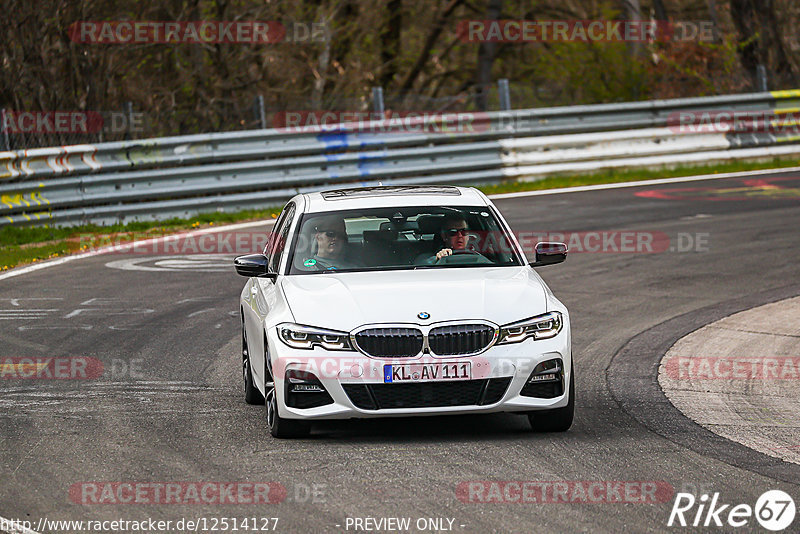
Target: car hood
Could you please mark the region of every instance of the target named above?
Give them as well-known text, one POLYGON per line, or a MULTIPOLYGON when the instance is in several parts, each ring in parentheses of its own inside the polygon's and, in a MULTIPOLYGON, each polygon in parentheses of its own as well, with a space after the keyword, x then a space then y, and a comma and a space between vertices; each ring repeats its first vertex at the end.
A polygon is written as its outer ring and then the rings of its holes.
POLYGON ((364 324, 381 323, 414 323, 425 324, 454 320, 486 319, 500 325, 547 312, 544 283, 528 266, 520 267, 427 269, 421 270, 300 275, 284 277, 281 284, 296 323, 344 331, 349 331, 364 324), (431 315, 426 322, 417 317, 421 311, 431 315))

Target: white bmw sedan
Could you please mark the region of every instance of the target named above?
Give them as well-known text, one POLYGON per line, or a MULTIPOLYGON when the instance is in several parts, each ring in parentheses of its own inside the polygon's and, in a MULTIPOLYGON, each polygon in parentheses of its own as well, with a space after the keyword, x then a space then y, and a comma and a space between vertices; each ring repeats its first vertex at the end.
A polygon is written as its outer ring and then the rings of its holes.
POLYGON ((388 186, 347 189, 297 195, 286 204, 274 227, 264 253, 236 257, 236 271, 249 278, 241 294, 243 376, 246 402, 266 405, 266 422, 274 438, 297 437, 308 433, 313 420, 503 412, 526 414, 536 431, 565 431, 572 425, 574 409, 574 381, 569 315, 533 268, 564 261, 567 251, 563 243, 538 243, 530 263, 508 225, 490 200, 476 189, 450 186, 388 186))

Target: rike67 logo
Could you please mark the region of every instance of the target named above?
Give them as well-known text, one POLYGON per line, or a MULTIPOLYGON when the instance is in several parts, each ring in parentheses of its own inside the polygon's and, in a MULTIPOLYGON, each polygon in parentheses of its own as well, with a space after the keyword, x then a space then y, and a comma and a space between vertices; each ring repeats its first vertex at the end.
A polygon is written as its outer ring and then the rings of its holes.
POLYGON ((677 493, 668 521, 667 526, 695 527, 726 526, 737 528, 750 525, 754 516, 762 528, 775 532, 785 530, 793 523, 796 512, 795 504, 791 496, 781 490, 771 490, 762 494, 757 500, 753 508, 748 504, 724 504, 720 502, 720 495, 717 491, 711 497, 704 493, 698 500, 692 493, 677 493))

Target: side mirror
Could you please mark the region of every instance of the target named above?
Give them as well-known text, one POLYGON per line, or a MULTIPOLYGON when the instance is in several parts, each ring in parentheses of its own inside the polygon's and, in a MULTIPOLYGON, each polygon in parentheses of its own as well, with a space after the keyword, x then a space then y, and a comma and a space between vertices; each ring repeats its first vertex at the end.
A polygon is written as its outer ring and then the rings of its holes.
POLYGON ((268 272, 268 258, 262 254, 253 254, 236 257, 234 260, 234 265, 238 274, 247 277, 254 277, 267 278, 275 280, 278 274, 268 272))
POLYGON ((541 242, 536 244, 535 249, 535 261, 529 264, 533 267, 537 267, 555 264, 563 262, 566 259, 568 250, 566 244, 558 242, 541 242))

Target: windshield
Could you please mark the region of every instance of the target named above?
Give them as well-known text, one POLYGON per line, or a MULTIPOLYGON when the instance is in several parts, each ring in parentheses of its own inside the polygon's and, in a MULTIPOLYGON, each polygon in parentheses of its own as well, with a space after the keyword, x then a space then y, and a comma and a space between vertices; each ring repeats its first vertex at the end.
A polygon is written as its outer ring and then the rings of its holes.
POLYGON ((522 265, 521 260, 515 251, 506 232, 488 207, 426 207, 379 208, 307 214, 301 220, 299 233, 293 244, 290 259, 290 274, 308 274, 326 272, 342 272, 436 268, 501 266, 522 265))

